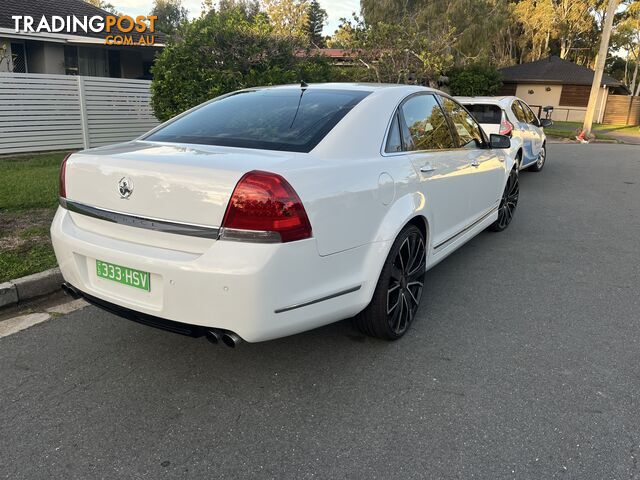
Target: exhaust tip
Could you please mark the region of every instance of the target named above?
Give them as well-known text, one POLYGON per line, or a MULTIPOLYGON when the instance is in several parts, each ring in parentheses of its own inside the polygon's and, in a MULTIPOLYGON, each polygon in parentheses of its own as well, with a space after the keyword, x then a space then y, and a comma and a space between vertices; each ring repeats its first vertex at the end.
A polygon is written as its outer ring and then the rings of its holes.
POLYGON ((68 295, 75 299, 77 299, 81 297, 81 296, 76 290, 73 286, 68 283, 63 283, 61 287, 64 292, 68 295))
POLYGON ((221 334, 213 330, 207 330, 205 334, 206 338, 209 342, 213 344, 217 344, 219 343, 221 339, 221 334))
POLYGON ((225 332, 222 336, 221 338, 223 343, 227 346, 231 348, 235 348, 241 341, 241 339, 239 336, 232 332, 225 332))

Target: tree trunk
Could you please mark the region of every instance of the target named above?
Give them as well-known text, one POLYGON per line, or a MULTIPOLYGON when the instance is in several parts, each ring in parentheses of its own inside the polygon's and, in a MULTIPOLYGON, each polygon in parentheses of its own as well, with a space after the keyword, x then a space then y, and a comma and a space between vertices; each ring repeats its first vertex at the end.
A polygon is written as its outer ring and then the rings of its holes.
POLYGON ((639 63, 636 59, 634 71, 632 79, 630 86, 630 90, 633 95, 634 90, 636 87, 636 83, 638 71, 638 63, 639 63))
POLYGON ((567 54, 566 44, 566 40, 564 39, 565 38, 561 39, 560 45, 561 49, 560 50, 560 58, 565 59, 567 54))

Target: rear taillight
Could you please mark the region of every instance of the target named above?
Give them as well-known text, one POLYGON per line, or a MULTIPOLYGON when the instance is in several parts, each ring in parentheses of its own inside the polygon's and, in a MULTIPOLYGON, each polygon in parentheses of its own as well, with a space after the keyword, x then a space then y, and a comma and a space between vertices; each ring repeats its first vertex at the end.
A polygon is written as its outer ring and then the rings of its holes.
POLYGON ((306 212, 298 195, 288 182, 282 177, 274 173, 259 171, 253 171, 244 175, 235 187, 224 216, 222 238, 229 240, 250 241, 274 243, 279 242, 290 242, 311 237, 312 231, 306 212))
POLYGON ((512 123, 510 122, 505 118, 503 118, 501 122, 500 127, 499 134, 502 135, 510 135, 514 128, 512 123))
POLYGON ((62 198, 66 198, 66 166, 68 158, 72 155, 69 153, 63 160, 60 167, 59 176, 59 196, 62 198))

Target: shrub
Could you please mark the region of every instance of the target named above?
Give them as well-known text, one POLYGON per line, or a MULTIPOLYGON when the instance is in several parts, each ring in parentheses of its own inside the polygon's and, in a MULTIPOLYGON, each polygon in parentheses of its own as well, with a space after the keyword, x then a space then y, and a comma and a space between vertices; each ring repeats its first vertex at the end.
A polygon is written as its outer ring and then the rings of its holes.
POLYGON ((470 96, 486 95, 488 96, 497 95, 502 85, 501 76, 495 67, 488 65, 472 65, 467 67, 455 68, 449 72, 449 87, 453 95, 470 96))
POLYGON ((157 117, 163 121, 214 97, 239 89, 255 86, 298 82, 302 79, 307 82, 319 82, 332 80, 331 67, 325 59, 320 57, 307 57, 295 54, 301 50, 295 39, 276 35, 264 13, 248 14, 245 9, 235 8, 219 12, 213 11, 191 22, 184 23, 176 33, 172 41, 159 55, 152 70, 154 77, 152 84, 152 106, 157 117))

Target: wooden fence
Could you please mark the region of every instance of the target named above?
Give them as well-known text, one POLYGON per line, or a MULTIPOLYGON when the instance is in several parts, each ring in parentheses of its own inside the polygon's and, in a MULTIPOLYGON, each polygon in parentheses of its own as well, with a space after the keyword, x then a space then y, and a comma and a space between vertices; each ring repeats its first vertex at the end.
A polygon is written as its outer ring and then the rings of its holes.
POLYGON ((636 96, 616 95, 609 95, 606 105, 603 121, 605 124, 628 125, 640 125, 640 97, 636 96))
POLYGON ((88 148, 132 140, 159 124, 150 107, 150 81, 76 76, 33 74, 0 73, 0 154, 53 150, 88 148))

